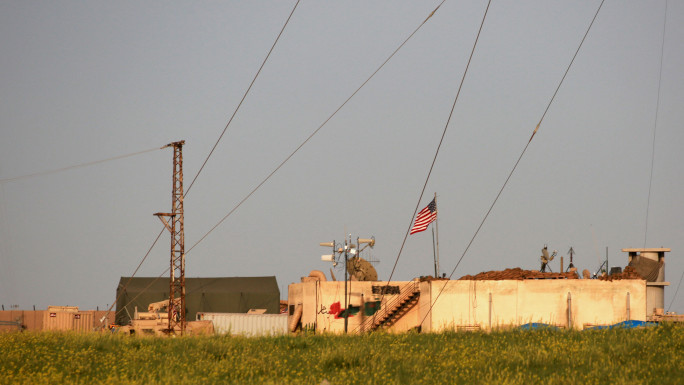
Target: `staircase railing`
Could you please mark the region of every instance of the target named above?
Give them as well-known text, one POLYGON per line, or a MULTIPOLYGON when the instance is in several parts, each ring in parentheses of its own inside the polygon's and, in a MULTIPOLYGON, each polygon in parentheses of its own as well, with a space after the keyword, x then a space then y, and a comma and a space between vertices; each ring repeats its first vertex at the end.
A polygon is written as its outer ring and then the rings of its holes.
POLYGON ((363 331, 375 330, 373 326, 376 321, 385 318, 392 313, 398 310, 402 303, 404 301, 419 292, 419 281, 413 281, 401 287, 399 295, 383 304, 381 304, 381 309, 372 315, 367 317, 359 327, 363 331))

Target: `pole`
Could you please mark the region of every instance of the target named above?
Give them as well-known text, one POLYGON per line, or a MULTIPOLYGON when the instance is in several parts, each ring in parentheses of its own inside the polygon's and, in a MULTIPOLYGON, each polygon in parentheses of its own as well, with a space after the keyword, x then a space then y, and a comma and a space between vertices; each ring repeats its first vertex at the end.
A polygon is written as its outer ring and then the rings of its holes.
POLYGON ((435 245, 435 231, 433 226, 432 230, 433 246, 433 250, 434 270, 434 277, 437 278, 438 278, 438 269, 435 245))
POLYGON ((170 277, 168 312, 168 333, 174 334, 177 326, 182 336, 185 332, 186 327, 185 300, 185 263, 184 240, 184 214, 183 203, 184 199, 183 180, 183 165, 182 148, 185 140, 171 143, 164 147, 174 147, 173 162, 172 213, 155 213, 171 234, 170 277))
POLYGON ((438 211, 436 203, 436 191, 434 195, 435 203, 435 207, 437 214, 435 219, 436 237, 436 268, 437 270, 436 277, 437 279, 437 274, 439 274, 439 247, 438 226, 438 211))
POLYGON ((348 299, 348 288, 347 290, 348 274, 347 266, 348 258, 348 243, 346 239, 345 240, 344 252, 345 254, 345 292, 344 296, 345 298, 345 305, 344 326, 344 330, 345 334, 347 333, 348 329, 348 316, 349 312, 348 299))

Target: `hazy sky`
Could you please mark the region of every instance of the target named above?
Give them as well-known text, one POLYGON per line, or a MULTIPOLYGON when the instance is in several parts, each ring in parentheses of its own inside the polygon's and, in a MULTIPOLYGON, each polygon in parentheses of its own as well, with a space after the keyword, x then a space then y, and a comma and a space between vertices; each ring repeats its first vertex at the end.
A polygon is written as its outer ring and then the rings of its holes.
MULTIPOLYGON (((186 188, 220 134, 292 9, 294 1, 129 2, 125 1, 0 1, 0 180, 154 148, 183 138, 186 188)), ((621 247, 668 247, 666 305, 670 303, 684 267, 684 180, 680 166, 684 160, 684 72, 684 3, 669 1, 661 83, 659 77, 665 1, 613 1, 607 0, 540 129, 504 193, 453 277, 510 267, 538 269, 540 250, 544 244, 566 256, 571 245, 576 250, 575 265, 596 271, 608 248, 611 266, 625 266, 627 258, 621 247), (646 216, 659 84, 660 92, 648 227, 646 216)), ((376 259, 380 279, 387 279, 407 230, 477 32, 487 2, 449 0, 375 78, 261 189, 187 255, 187 276, 276 276, 284 299, 287 285, 316 268, 330 274, 318 242, 375 236, 378 243, 367 258, 376 259)), ((434 9, 438 1, 360 1, 326 2, 303 0, 244 104, 184 203, 187 251, 308 136, 316 129, 434 9)), ((171 211, 172 150, 165 149, 111 162, 38 177, 0 183, 0 304, 21 306, 74 305, 89 309, 111 305, 120 276, 130 276, 163 226, 152 213, 171 211)), ((421 208, 437 193, 442 272, 451 272, 533 131, 601 1, 493 1, 421 208)), ((403 280, 433 273, 431 231, 410 235, 393 278, 403 280)), ((137 275, 158 276, 169 266, 169 235, 165 233, 137 275)), ((684 313, 684 293, 679 294, 671 309, 684 313)))

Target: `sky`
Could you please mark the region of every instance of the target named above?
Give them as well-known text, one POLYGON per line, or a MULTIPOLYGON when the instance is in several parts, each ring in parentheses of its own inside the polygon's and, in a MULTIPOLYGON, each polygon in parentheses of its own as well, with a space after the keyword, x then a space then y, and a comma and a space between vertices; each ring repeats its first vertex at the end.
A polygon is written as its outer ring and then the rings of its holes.
MULTIPOLYGON (((315 2, 302 0, 264 68, 185 201, 186 277, 276 276, 284 300, 288 286, 315 269, 330 275, 331 264, 320 259, 330 251, 318 243, 375 236, 376 245, 362 256, 374 261, 380 279, 388 279, 395 264, 394 281, 433 274, 432 228, 410 236, 396 261, 416 207, 422 208, 437 194, 441 273, 450 274, 464 254, 452 277, 508 268, 539 269, 540 250, 546 244, 568 260, 568 248, 575 249, 574 264, 580 269, 597 270, 608 252, 610 266, 626 266, 627 256, 621 248, 667 247, 665 306, 669 306, 684 268, 684 181, 681 169, 684 159, 684 108, 684 3, 659 1, 606 1, 530 146, 466 254, 466 248, 547 107, 599 5, 600 1, 493 1, 424 195, 419 199, 487 5, 485 1, 446 1, 394 58, 305 145, 284 166, 210 234, 197 243, 345 101, 437 6, 438 1, 375 1, 315 2)), ((104 308, 113 303, 120 276, 131 276, 163 227, 154 213, 171 211, 172 150, 157 148, 183 139, 185 187, 194 178, 243 96, 295 4, 291 1, 146 1, 0 1, 0 180, 151 150, 135 156, 35 177, 0 182, 0 302, 6 309, 72 305, 87 309, 104 308)), ((169 266, 169 233, 164 233, 136 275, 157 277, 169 266)), ((684 293, 680 292, 670 310, 684 313, 684 293)), ((559 257, 549 265, 557 272, 559 257)))

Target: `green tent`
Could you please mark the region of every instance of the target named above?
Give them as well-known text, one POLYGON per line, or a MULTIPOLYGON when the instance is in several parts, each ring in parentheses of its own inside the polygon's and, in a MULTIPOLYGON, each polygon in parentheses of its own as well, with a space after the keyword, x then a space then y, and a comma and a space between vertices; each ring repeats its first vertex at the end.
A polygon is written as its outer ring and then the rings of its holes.
MULTIPOLYGON (((205 278, 186 278, 186 317, 188 321, 195 320, 197 312, 241 313, 245 313, 251 309, 266 309, 266 314, 279 314, 280 292, 274 275, 268 277, 227 277, 205 278)), ((156 278, 152 277, 121 277, 117 290, 116 316, 115 321, 118 325, 127 325, 134 314, 136 306, 139 312, 146 312, 150 303, 169 299, 169 277, 156 278)))

